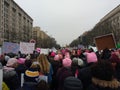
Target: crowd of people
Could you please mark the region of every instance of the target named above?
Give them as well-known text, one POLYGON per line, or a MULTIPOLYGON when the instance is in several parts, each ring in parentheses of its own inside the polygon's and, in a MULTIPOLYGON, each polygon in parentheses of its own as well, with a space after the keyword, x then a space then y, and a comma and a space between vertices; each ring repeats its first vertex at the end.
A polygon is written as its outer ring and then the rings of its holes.
POLYGON ((107 49, 107 48, 102 51, 93 52, 95 51, 92 48, 88 49, 72 49, 72 50, 64 48, 65 49, 60 49, 55 52, 53 51, 49 52, 47 55, 36 50, 31 54, 22 54, 20 51, 16 54, 12 53, 6 53, 0 56, 0 66, 3 70, 3 77, 2 90, 120 90, 120 50, 118 49, 107 49))

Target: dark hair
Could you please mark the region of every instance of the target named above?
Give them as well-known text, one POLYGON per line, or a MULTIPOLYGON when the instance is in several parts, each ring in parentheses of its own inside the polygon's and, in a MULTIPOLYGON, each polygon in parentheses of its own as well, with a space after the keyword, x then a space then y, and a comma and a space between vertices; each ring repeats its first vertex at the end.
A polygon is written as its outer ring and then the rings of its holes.
POLYGON ((30 60, 25 60, 25 65, 28 69, 32 64, 32 61, 30 60))
POLYGON ((101 80, 105 80, 109 81, 112 80, 114 73, 114 71, 112 65, 109 61, 101 60, 97 62, 91 67, 91 70, 92 76, 96 78, 101 80))
POLYGON ((90 47, 89 52, 94 52, 93 48, 91 48, 90 47))

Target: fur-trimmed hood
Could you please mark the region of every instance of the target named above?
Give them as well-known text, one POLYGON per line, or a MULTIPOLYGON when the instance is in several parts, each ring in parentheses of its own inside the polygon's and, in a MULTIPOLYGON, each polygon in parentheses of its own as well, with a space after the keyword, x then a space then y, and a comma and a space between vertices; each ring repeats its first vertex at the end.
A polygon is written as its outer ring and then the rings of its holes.
POLYGON ((111 80, 112 81, 101 80, 93 77, 92 80, 93 84, 94 84, 101 87, 105 87, 112 88, 116 88, 120 87, 120 82, 115 79, 111 80))

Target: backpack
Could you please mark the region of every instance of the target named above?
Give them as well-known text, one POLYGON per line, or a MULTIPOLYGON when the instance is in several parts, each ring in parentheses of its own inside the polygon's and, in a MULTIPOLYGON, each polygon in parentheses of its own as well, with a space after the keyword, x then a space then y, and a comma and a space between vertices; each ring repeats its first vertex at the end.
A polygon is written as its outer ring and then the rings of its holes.
POLYGON ((77 78, 73 76, 69 76, 71 77, 67 77, 64 81, 64 90, 83 90, 83 86, 81 80, 80 80, 77 78))

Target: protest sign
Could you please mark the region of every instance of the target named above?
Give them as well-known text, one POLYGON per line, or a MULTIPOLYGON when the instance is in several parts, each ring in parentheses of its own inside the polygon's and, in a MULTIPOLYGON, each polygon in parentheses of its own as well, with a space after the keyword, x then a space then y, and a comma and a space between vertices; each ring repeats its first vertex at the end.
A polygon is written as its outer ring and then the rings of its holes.
POLYGON ((28 54, 34 53, 33 52, 35 48, 35 43, 30 43, 24 42, 20 42, 20 49, 21 53, 28 54))
POLYGON ((19 44, 17 43, 5 42, 3 43, 2 52, 5 53, 12 53, 10 52, 14 53, 18 53, 19 49, 19 44))
POLYGON ((113 34, 106 34, 108 35, 99 36, 95 38, 95 43, 98 50, 104 50, 106 48, 111 49, 112 48, 116 48, 116 45, 113 34))
POLYGON ((43 54, 41 53, 48 55, 49 51, 48 49, 44 49, 42 47, 40 53, 43 54))

